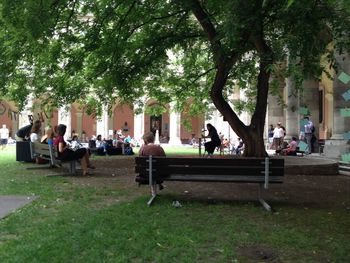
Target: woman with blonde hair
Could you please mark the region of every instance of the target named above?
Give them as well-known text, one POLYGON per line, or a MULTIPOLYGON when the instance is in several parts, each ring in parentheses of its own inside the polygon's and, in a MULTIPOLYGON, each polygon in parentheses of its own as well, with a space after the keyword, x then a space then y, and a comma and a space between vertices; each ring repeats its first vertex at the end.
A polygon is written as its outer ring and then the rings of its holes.
POLYGON ((41 137, 41 143, 43 143, 48 144, 51 139, 52 141, 54 137, 54 133, 53 130, 50 126, 46 126, 44 130, 45 134, 41 137))

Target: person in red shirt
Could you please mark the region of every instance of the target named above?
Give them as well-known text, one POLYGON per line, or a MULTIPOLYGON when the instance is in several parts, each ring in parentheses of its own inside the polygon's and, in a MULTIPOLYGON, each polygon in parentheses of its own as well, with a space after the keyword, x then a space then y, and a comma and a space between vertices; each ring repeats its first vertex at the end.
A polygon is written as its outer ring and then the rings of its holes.
MULTIPOLYGON (((154 144, 154 142, 155 138, 153 133, 152 132, 148 132, 143 135, 143 139, 145 144, 141 147, 139 152, 139 156, 151 156, 149 155, 156 156, 166 156, 164 149, 159 145, 154 144)), ((162 184, 163 182, 163 180, 159 178, 158 177, 156 181, 159 186, 159 190, 161 190, 164 188, 162 184)), ((155 189, 152 189, 152 195, 154 190, 155 189)))
POLYGON ((63 137, 65 135, 66 131, 66 125, 62 124, 59 124, 57 128, 57 137, 55 137, 54 142, 53 144, 57 147, 58 155, 59 159, 63 161, 80 160, 83 171, 83 176, 88 175, 88 168, 95 169, 95 167, 90 163, 88 150, 85 148, 81 148, 74 150, 73 151, 65 141, 63 137))
POLYGON ((151 132, 144 134, 143 139, 145 144, 142 146, 139 152, 139 156, 151 156, 149 155, 156 156, 166 156, 166 155, 163 148, 159 145, 155 145, 154 142, 155 138, 152 132, 151 132))

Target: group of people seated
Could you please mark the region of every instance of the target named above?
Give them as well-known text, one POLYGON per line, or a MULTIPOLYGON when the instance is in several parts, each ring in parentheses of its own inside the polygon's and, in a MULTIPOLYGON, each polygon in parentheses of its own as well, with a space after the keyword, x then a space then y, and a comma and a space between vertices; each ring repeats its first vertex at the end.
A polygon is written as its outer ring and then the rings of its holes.
POLYGON ((215 150, 216 149, 217 149, 221 152, 225 150, 225 148, 229 149, 230 153, 233 154, 239 155, 243 152, 244 148, 244 144, 242 139, 238 138, 238 142, 237 145, 232 145, 231 147, 231 144, 229 140, 223 137, 223 135, 219 134, 218 133, 216 129, 212 124, 208 123, 206 126, 208 133, 208 135, 202 135, 203 138, 210 138, 211 140, 207 142, 204 143, 205 148, 205 152, 209 153, 208 154, 208 158, 211 158, 215 150))
POLYGON ((276 154, 279 155, 289 155, 293 156, 297 155, 297 150, 298 146, 297 139, 294 135, 289 143, 284 142, 282 145, 282 147, 276 150, 276 154))
POLYGON ((102 139, 102 135, 98 135, 95 140, 90 141, 90 147, 94 148, 96 153, 99 155, 115 155, 119 154, 132 155, 134 154, 133 151, 132 147, 134 147, 134 141, 131 137, 130 135, 126 136, 124 136, 120 133, 116 133, 116 136, 112 139, 106 140, 108 139, 102 139))
POLYGON ((83 175, 88 175, 89 171, 88 169, 95 169, 95 167, 90 161, 90 155, 88 149, 83 147, 73 148, 71 144, 66 142, 64 138, 67 128, 65 124, 60 124, 53 129, 49 126, 45 127, 43 136, 41 131, 42 125, 41 120, 37 120, 33 122, 30 118, 30 124, 19 129, 16 134, 16 141, 23 141, 28 140, 32 142, 39 142, 47 144, 51 144, 55 146, 57 150, 58 154, 58 158, 63 161, 68 161, 75 160, 80 161, 81 166, 83 171, 83 175))
MULTIPOLYGON (((214 126, 209 123, 207 126, 208 135, 206 136, 202 135, 203 138, 211 138, 211 141, 205 143, 204 146, 209 158, 212 156, 216 148, 222 151, 226 148, 230 149, 231 154, 240 155, 244 150, 244 143, 242 139, 238 137, 238 141, 236 145, 231 145, 230 141, 220 136, 217 132, 214 126)), ((282 146, 276 150, 276 155, 297 155, 298 145, 297 138, 293 136, 290 143, 284 142, 282 146)))

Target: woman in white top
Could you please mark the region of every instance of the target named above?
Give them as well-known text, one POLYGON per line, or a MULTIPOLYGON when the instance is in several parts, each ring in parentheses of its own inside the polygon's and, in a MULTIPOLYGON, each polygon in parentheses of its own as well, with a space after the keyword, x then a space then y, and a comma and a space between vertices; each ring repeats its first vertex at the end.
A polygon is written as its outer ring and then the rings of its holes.
POLYGON ((41 122, 35 122, 32 128, 30 136, 30 140, 31 142, 35 142, 40 141, 41 133, 41 122))
POLYGON ((276 127, 275 128, 273 132, 273 141, 272 146, 271 148, 276 150, 280 149, 283 142, 284 135, 284 131, 282 127, 280 122, 278 122, 276 127))

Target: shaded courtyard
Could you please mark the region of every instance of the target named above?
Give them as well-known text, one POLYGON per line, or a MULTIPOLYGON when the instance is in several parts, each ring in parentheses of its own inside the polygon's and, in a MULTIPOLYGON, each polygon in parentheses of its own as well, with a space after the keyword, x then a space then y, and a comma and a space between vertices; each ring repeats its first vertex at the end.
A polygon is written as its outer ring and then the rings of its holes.
MULTIPOLYGON (((333 208, 350 210, 350 177, 335 174, 327 175, 321 175, 317 174, 309 175, 304 175, 290 174, 295 172, 296 167, 300 170, 311 164, 312 166, 311 170, 318 171, 319 166, 326 165, 322 159, 317 160, 304 157, 293 159, 298 161, 295 166, 288 168, 288 164, 292 161, 286 161, 286 172, 284 183, 280 185, 270 185, 270 189, 262 195, 273 204, 280 206, 301 206, 307 208, 308 206, 333 208)), ((160 194, 159 199, 164 195, 170 195, 179 200, 198 200, 211 202, 226 201, 252 201, 256 200, 258 188, 257 184, 221 183, 205 183, 183 182, 166 182, 166 188, 160 194)), ((147 195, 149 191, 147 186, 138 187, 134 180, 135 175, 134 170, 134 157, 125 157, 113 158, 107 157, 105 158, 97 158, 94 162, 97 168, 90 177, 67 177, 75 184, 88 185, 98 187, 122 187, 130 190, 130 198, 142 195, 147 195)), ((330 170, 333 162, 328 162, 329 167, 323 168, 330 170)))

